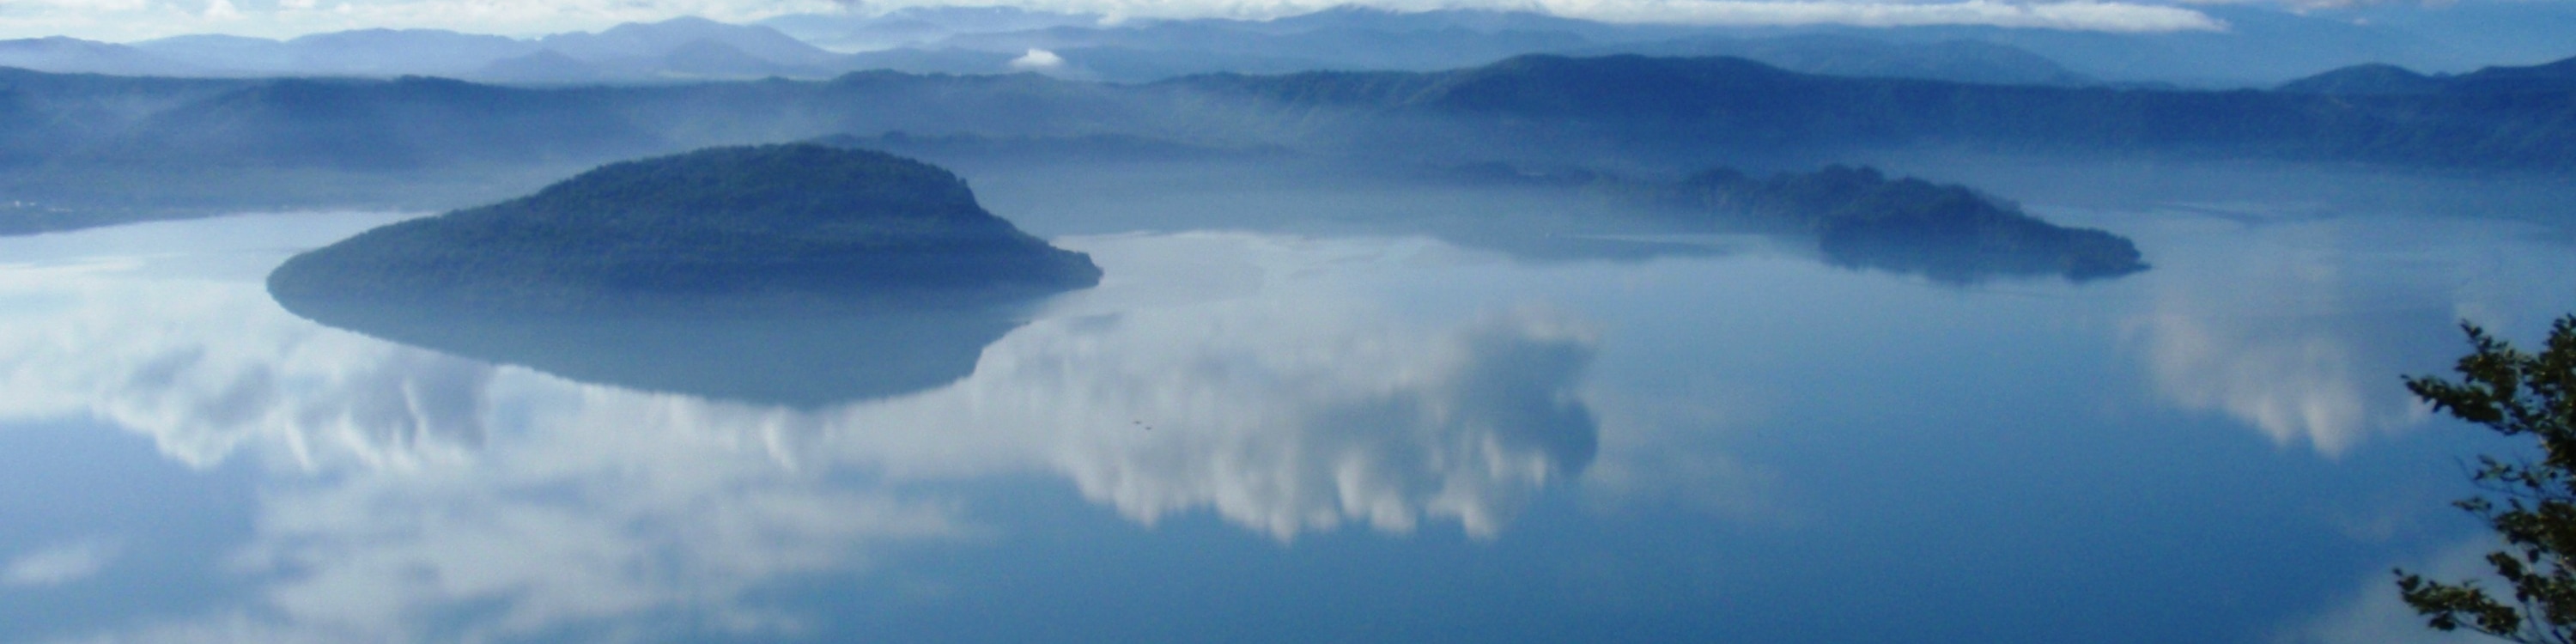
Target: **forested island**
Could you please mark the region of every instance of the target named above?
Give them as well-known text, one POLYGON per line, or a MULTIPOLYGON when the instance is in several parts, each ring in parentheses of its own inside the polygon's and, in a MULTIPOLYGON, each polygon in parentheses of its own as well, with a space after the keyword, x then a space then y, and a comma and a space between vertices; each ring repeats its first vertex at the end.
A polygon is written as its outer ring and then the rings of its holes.
POLYGON ((982 348, 1024 322, 1021 305, 1037 297, 1096 284, 1102 272, 1084 254, 1055 248, 980 208, 964 182, 944 169, 882 152, 793 144, 720 148, 603 166, 520 199, 388 225, 289 259, 268 277, 269 291, 287 310, 324 324, 461 356, 524 366, 580 381, 761 403, 809 406, 899 394, 950 383, 971 373, 982 348))
POLYGON ((320 299, 420 301, 470 309, 527 312, 586 312, 675 302, 694 311, 708 300, 826 302, 975 298, 1054 292, 1095 285, 1101 273, 1084 255, 1050 246, 979 207, 963 180, 937 167, 879 152, 800 144, 718 148, 603 166, 520 199, 392 224, 292 258, 269 276, 269 289, 287 306, 320 299))
POLYGON ((2079 281, 2125 275, 2148 268, 2132 241, 2102 230, 2058 226, 2026 214, 2018 206, 1958 184, 1937 184, 1916 178, 1890 179, 1873 168, 1835 165, 1807 173, 1784 173, 1760 180, 1728 167, 1706 170, 1671 183, 1602 179, 1591 188, 1613 198, 1646 206, 1687 220, 1688 224, 1734 231, 1811 236, 1827 259, 1840 264, 1923 274, 1941 281, 1966 282, 1997 275, 2056 275, 2079 281))

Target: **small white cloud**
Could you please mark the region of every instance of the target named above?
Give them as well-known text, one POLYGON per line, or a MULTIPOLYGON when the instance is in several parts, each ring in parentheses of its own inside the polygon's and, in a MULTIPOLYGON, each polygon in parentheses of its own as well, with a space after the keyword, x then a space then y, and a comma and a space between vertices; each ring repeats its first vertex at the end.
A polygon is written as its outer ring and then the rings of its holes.
POLYGON ((1048 71, 1059 70, 1065 67, 1066 61, 1058 55, 1048 50, 1031 48, 1021 57, 1011 60, 1008 64, 1011 69, 1026 71, 1048 71))
POLYGON ((149 8, 149 0, 29 0, 23 3, 11 3, 77 11, 104 12, 139 11, 149 8))
POLYGON ((242 13, 228 0, 211 0, 202 15, 208 20, 232 20, 242 18, 242 13))
POLYGON ((46 587, 60 585, 89 577, 100 571, 117 553, 114 545, 100 541, 85 541, 55 546, 27 554, 10 561, 4 572, 0 570, 0 586, 23 587, 46 587))
POLYGON ((2223 31, 2226 24, 2197 11, 2181 7, 2085 0, 2033 3, 1980 0, 1914 3, 1847 0, 1803 1, 1739 0, 1543 0, 1547 10, 1558 15, 1620 23, 1642 23, 1779 26, 1829 24, 1875 27, 1950 25, 1987 25, 2003 27, 2122 32, 2223 31))

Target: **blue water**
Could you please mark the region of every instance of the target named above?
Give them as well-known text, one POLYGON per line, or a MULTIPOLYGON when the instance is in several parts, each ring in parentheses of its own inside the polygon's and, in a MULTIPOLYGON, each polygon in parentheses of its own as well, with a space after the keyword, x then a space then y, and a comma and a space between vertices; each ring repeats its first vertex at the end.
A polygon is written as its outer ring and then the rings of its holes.
POLYGON ((2467 574, 2481 545, 2478 526, 2445 503, 2467 493, 2459 459, 2513 445, 2429 416, 2398 387, 2399 375, 2438 372, 2462 349, 2454 324, 2466 317, 2528 342, 2576 301, 2576 261, 2563 230, 2525 218, 2251 202, 2196 206, 2173 201, 2114 207, 2030 204, 2038 215, 2133 236, 2156 268, 2114 281, 2002 279, 1967 285, 1833 267, 1778 239, 1688 236, 1647 240, 1701 251, 1594 258, 1521 255, 1424 235, 1203 229, 1052 233, 1108 270, 1101 287, 1048 301, 947 385, 818 407, 777 406, 600 385, 388 343, 294 318, 267 299, 258 280, 275 261, 400 215, 295 213, 162 223, 0 241, 0 641, 194 641, 1617 641, 2412 642, 2423 630, 2392 598, 2390 567, 2467 574))

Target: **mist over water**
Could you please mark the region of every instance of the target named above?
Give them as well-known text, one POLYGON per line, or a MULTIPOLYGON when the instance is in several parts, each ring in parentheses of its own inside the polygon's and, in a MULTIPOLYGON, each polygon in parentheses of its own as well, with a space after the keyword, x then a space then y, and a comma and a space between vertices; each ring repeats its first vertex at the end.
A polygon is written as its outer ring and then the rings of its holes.
POLYGON ((365 1, 49 2, 0 10, 0 30, 150 36, 213 31, 294 36, 0 40, 0 644, 19 642, 2171 642, 2330 644, 2430 640, 2386 572, 2473 575, 2492 537, 2446 503, 2472 492, 2462 459, 2521 448, 2430 412, 2400 382, 2451 366, 2465 320, 2525 346, 2576 305, 2572 4, 2494 0, 2419 5, 1549 1, 1523 7, 1060 3, 1046 7, 365 1))
MULTIPOLYGON (((285 256, 401 215, 299 214, 168 222, 0 240, 0 433, 82 446, 148 498, 219 494, 225 503, 165 506, 163 521, 213 527, 173 533, 85 514, 0 528, 7 603, 77 609, 10 613, 5 640, 112 637, 153 641, 741 639, 835 640, 863 635, 966 640, 1210 638, 1258 623, 1281 639, 1402 640, 1432 630, 1496 639, 1596 638, 1614 621, 1640 642, 1742 635, 1768 640, 1841 641, 1906 633, 2003 641, 2270 641, 2283 632, 2333 642, 2388 619, 2383 570, 2437 564, 2473 533, 2440 505, 2462 488, 2446 459, 2483 443, 2413 407, 2395 376, 2439 370, 2458 349, 2450 325, 2465 316, 2524 339, 2567 303, 2567 236, 2530 213, 2354 209, 2292 183, 2273 193, 2212 186, 2136 190, 2114 170, 2096 200, 2067 185, 2022 201, 2037 216, 2132 236, 2156 267, 2109 281, 2010 276, 1969 284, 1845 267, 1778 237, 1583 227, 1619 211, 1583 194, 1257 163, 1017 167, 956 162, 989 209, 1103 267, 1100 286, 1051 298, 921 367, 942 375, 888 387, 846 384, 859 357, 798 363, 754 352, 581 371, 494 343, 475 353, 392 343, 296 318, 267 297, 259 278, 285 256), (672 385, 728 369, 842 393, 790 401, 672 385), (169 602, 71 602, 154 579, 188 580, 169 602)), ((0 471, 43 477, 48 451, 0 454, 0 471)), ((813 324, 790 335, 829 345, 872 327, 813 324)), ((0 493, 0 509, 52 502, 0 493)))

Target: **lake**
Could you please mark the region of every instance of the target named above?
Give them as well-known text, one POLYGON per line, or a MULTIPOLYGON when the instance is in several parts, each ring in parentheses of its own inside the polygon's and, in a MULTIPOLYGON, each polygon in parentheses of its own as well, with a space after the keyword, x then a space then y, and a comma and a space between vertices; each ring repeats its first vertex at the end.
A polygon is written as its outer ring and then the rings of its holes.
MULTIPOLYGON (((629 342, 489 363, 321 326, 281 310, 261 280, 284 257, 408 215, 392 213, 247 214, 0 240, 0 641, 1577 641, 2434 642, 2394 595, 2391 567, 2466 576, 2485 552, 2481 526, 2446 503, 2469 493, 2463 459, 2515 447, 2414 405, 2398 377, 2440 372, 2466 348, 2455 325, 2468 318, 2527 344, 2576 304, 2576 258, 2561 214, 2353 195, 2373 178, 2273 184, 2224 169, 2158 183, 2115 172, 1989 173, 1981 184, 2052 220, 2131 236, 2154 268, 2108 281, 2002 277, 1964 282, 1837 266, 1778 238, 1572 229, 1543 215, 1583 205, 1505 188, 1311 190, 1160 174, 1026 175, 965 170, 994 212, 1095 259, 1107 277, 975 333, 903 335, 872 323, 636 330, 687 361, 629 342)), ((2475 181, 2422 180, 2485 195, 2475 181)))

